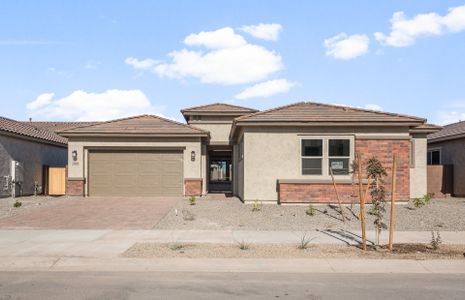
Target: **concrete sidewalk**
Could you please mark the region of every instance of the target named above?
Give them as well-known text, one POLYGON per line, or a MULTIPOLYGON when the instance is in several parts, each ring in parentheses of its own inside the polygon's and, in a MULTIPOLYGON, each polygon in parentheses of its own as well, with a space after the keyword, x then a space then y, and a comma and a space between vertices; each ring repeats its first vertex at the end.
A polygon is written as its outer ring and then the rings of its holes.
MULTIPOLYGON (((384 273, 395 272, 439 272, 460 273, 465 272, 465 260, 417 261, 413 260, 307 259, 175 259, 171 258, 153 259, 123 258, 119 255, 138 242, 153 242, 168 243, 172 242, 191 243, 236 243, 240 241, 251 243, 276 243, 297 244, 305 233, 312 243, 327 244, 356 244, 360 241, 359 232, 339 231, 296 232, 290 231, 206 231, 136 230, 124 231, 102 230, 0 230, 0 270, 128 270, 185 271, 224 272, 240 271, 245 272, 356 272, 380 272, 384 273)), ((395 232, 395 243, 427 243, 431 240, 430 232, 395 232)), ((441 232, 441 236, 445 244, 461 244, 465 246, 465 232, 441 232)), ((387 243, 387 232, 381 236, 381 243, 387 243)), ((373 240, 374 232, 369 231, 366 235, 373 240)))

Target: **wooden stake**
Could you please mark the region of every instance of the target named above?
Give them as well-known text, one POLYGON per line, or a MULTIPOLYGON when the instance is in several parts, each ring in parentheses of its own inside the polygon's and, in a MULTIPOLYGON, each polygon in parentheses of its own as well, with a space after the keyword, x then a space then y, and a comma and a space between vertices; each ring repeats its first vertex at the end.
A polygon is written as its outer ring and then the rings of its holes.
POLYGON ((331 166, 329 169, 333 184, 334 188, 336 194, 339 207, 342 218, 342 220, 345 224, 345 218, 342 206, 337 189, 334 177, 331 166))
POLYGON ((393 158, 392 170, 391 191, 391 201, 390 218, 390 222, 389 243, 389 249, 391 253, 393 249, 394 228, 394 218, 395 200, 396 180, 396 156, 394 153, 393 158))
POLYGON ((363 254, 365 254, 366 250, 366 240, 365 219, 365 210, 363 193, 362 170, 361 155, 358 155, 358 160, 357 158, 358 164, 358 170, 359 190, 360 211, 360 218, 362 234, 362 246, 363 254))

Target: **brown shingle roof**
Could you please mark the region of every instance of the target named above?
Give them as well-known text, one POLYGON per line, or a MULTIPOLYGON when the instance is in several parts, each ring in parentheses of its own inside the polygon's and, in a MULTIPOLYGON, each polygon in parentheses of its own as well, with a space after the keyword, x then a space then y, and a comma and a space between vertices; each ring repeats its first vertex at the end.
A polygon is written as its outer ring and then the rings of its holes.
POLYGON ((425 123, 410 129, 410 132, 419 133, 433 133, 441 130, 442 128, 442 127, 437 125, 425 123))
POLYGON ((250 108, 239 106, 223 103, 214 103, 212 104, 211 104, 199 106, 183 109, 181 111, 182 113, 189 112, 227 112, 236 113, 234 112, 241 113, 253 113, 258 111, 258 110, 250 108))
POLYGON ((91 125, 101 123, 99 122, 43 122, 31 121, 29 122, 25 122, 23 123, 29 124, 36 127, 41 128, 55 132, 58 132, 72 128, 91 125))
POLYGON ((8 133, 31 138, 50 143, 66 145, 68 140, 52 131, 30 124, 27 122, 21 122, 10 119, 4 117, 0 117, 0 131, 6 132, 8 133))
POLYGON ((187 135, 208 136, 209 132, 188 125, 167 119, 153 115, 142 115, 132 117, 114 120, 65 130, 59 132, 62 136, 79 135, 138 135, 138 134, 146 136, 178 136, 187 135))
POLYGON ((447 140, 465 137, 465 121, 459 121, 461 122, 454 123, 447 125, 444 126, 443 129, 435 133, 429 134, 428 137, 428 142, 433 142, 443 140, 447 140))
POLYGON ((348 123, 369 123, 376 122, 383 123, 387 122, 398 123, 415 123, 419 125, 425 122, 425 119, 412 116, 376 111, 356 108, 311 102, 300 102, 288 105, 239 117, 234 120, 238 123, 247 122, 302 122, 333 123, 337 122, 348 123))

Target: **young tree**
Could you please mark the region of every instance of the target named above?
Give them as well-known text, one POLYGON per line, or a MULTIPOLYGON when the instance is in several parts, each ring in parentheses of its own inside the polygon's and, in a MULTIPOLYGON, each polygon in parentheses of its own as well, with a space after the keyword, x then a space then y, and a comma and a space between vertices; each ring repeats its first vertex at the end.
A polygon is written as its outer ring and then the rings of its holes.
POLYGON ((385 184, 384 178, 387 174, 386 170, 381 163, 377 158, 373 157, 374 158, 369 159, 366 166, 366 171, 368 175, 372 178, 374 183, 371 187, 370 195, 372 202, 372 207, 369 213, 375 217, 374 224, 376 228, 376 234, 377 244, 379 247, 379 240, 382 229, 387 229, 387 226, 384 222, 384 216, 386 212, 386 192, 384 184, 385 184))

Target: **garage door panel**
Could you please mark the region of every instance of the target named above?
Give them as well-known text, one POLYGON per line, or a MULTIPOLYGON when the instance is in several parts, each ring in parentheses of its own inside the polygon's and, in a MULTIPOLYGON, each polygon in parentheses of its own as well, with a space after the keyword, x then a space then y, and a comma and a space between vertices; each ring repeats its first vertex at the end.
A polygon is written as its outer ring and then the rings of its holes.
POLYGON ((91 151, 89 154, 89 194, 96 196, 182 196, 183 186, 183 168, 182 151, 118 151, 107 150, 103 151, 91 151))

